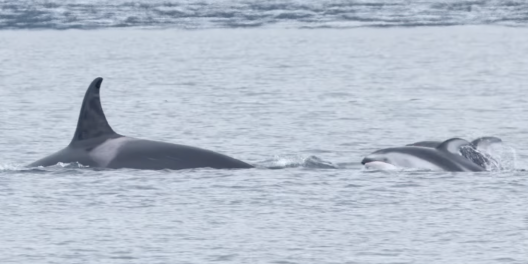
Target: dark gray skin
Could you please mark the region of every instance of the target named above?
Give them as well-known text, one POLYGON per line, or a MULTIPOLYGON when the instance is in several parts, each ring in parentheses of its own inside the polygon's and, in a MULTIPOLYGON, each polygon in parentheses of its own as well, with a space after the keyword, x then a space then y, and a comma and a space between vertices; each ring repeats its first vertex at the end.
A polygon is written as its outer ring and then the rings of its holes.
POLYGON ((157 170, 166 169, 177 170, 182 169, 203 168, 228 169, 253 168, 252 165, 219 153, 190 146, 131 138, 115 133, 109 125, 103 112, 100 100, 100 88, 103 78, 96 78, 89 87, 85 95, 81 109, 77 126, 73 139, 67 147, 53 154, 28 165, 28 167, 49 166, 59 163, 72 163, 76 162, 85 166, 117 169, 123 168, 157 170))
MULTIPOLYGON (((472 147, 477 148, 482 144, 489 145, 495 143, 500 143, 503 141, 499 138, 495 137, 481 137, 472 141, 470 144, 472 147)), ((411 144, 405 145, 408 146, 417 146, 435 148, 441 144, 443 142, 439 141, 419 141, 421 142, 416 142, 411 144)))
POLYGON ((373 152, 363 159, 361 163, 364 165, 373 162, 379 162, 391 164, 397 167, 417 168, 428 169, 437 169, 445 171, 451 171, 455 172, 468 171, 476 172, 485 170, 484 168, 455 153, 459 148, 469 142, 455 137, 444 142, 435 148, 416 146, 407 146, 383 149, 373 152))
POLYGON ((417 142, 410 144, 405 145, 407 146, 424 147, 435 148, 443 142, 439 141, 419 141, 421 142, 417 142))
MULTIPOLYGON (((490 155, 485 152, 485 149, 492 144, 496 143, 500 143, 503 141, 499 138, 495 137, 481 137, 474 140, 467 146, 460 148, 460 154, 469 160, 480 166, 485 168, 492 164, 500 164, 497 160, 490 155)), ((409 146, 418 146, 431 148, 435 148, 443 142, 437 141, 421 141, 406 145, 409 146)))

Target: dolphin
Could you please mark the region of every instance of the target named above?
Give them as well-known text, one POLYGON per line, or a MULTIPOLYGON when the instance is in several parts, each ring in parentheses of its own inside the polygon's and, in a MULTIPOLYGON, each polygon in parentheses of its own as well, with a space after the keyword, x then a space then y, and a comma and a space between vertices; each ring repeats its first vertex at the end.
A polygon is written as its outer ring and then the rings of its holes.
POLYGON ((471 143, 467 141, 459 138, 453 138, 443 142, 435 148, 418 146, 408 146, 389 148, 378 150, 366 156, 361 163, 368 167, 379 167, 384 164, 383 168, 389 167, 410 168, 427 169, 434 170, 459 172, 460 171, 472 171, 476 172, 485 170, 484 168, 472 162, 459 154, 460 148, 471 143))
MULTIPOLYGON (((500 164, 493 156, 489 154, 489 149, 492 144, 498 143, 502 143, 502 140, 500 138, 489 136, 484 137, 480 137, 474 140, 468 145, 460 148, 460 154, 469 160, 473 162, 482 167, 487 168, 494 165, 497 166, 500 164)), ((437 141, 421 141, 406 145, 407 146, 417 146, 424 147, 435 148, 443 142, 437 141)))
MULTIPOLYGON (((502 141, 500 138, 491 136, 487 136, 485 137, 480 137, 474 140, 470 143, 471 146, 478 150, 486 150, 490 147, 489 146, 495 143, 501 143, 502 141)), ((442 143, 442 141, 421 141, 419 142, 412 143, 410 144, 405 145, 407 146, 418 146, 435 148, 436 147, 442 143)))
POLYGON ((206 167, 220 169, 253 168, 252 165, 219 153, 195 147, 162 142, 134 138, 121 135, 114 132, 107 121, 100 102, 100 88, 103 78, 96 78, 87 89, 82 105, 75 133, 69 145, 55 153, 29 164, 28 167, 50 166, 59 163, 78 163, 85 166, 118 169, 123 168, 157 170, 165 169, 176 170, 183 169, 202 168, 206 167))

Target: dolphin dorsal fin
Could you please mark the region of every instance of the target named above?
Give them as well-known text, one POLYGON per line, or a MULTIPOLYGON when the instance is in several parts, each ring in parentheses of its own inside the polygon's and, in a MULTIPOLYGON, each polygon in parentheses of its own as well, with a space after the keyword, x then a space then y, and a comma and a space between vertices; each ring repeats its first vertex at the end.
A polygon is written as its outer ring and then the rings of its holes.
POLYGON ((76 130, 73 138, 70 144, 71 145, 79 141, 95 138, 105 135, 117 135, 109 125, 103 112, 100 100, 100 87, 103 79, 99 77, 94 80, 87 89, 81 108, 76 130))
POLYGON ((499 138, 491 136, 486 136, 488 137, 481 137, 476 139, 471 142, 471 146, 477 150, 487 152, 490 146, 497 143, 502 143, 502 140, 499 138))
POLYGON ((460 155, 460 148, 463 146, 468 145, 471 143, 466 140, 458 138, 452 138, 443 142, 435 148, 438 150, 451 153, 458 155, 460 155))

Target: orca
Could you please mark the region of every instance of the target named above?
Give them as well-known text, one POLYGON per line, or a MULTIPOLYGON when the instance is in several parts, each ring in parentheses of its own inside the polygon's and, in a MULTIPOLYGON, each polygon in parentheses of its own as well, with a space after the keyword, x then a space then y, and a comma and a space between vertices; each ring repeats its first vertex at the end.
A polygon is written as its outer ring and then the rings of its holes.
MULTIPOLYGON (((460 154, 469 160, 484 168, 495 168, 500 167, 500 163, 491 155, 489 150, 491 145, 497 143, 502 143, 502 140, 500 138, 489 136, 481 137, 474 140, 468 145, 460 148, 460 154)), ((443 142, 437 141, 421 141, 406 145, 407 146, 419 146, 424 147, 435 148, 443 142)))
POLYGON ((198 168, 233 169, 255 167, 247 163, 219 153, 195 147, 128 137, 116 133, 110 126, 107 121, 101 105, 100 96, 100 87, 103 79, 99 77, 94 80, 87 89, 82 105, 75 133, 69 145, 55 153, 29 164, 28 167, 51 166, 60 163, 78 163, 85 166, 103 168, 118 169, 122 168, 156 170, 167 169, 174 170, 198 168))
POLYGON ((380 164, 389 164, 395 167, 402 168, 411 168, 458 172, 467 171, 478 172, 486 169, 458 154, 461 148, 470 144, 468 141, 458 138, 452 138, 443 142, 435 148, 419 146, 408 146, 389 148, 378 150, 366 156, 361 163, 368 167, 380 167, 380 164))

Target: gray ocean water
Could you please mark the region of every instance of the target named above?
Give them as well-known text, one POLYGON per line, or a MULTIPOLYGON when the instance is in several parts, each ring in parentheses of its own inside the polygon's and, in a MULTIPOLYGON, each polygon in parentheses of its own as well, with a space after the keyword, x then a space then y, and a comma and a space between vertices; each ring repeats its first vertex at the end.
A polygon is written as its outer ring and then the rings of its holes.
MULTIPOLYGON (((176 17, 166 23, 129 25, 124 28, 113 28, 120 14, 130 14, 122 6, 139 7, 142 3, 120 3, 100 9, 116 15, 103 20, 98 5, 88 2, 38 2, 32 7, 43 12, 52 9, 93 6, 94 11, 75 27, 55 17, 41 30, 25 30, 23 26, 3 26, 0 37, 0 263, 349 263, 528 263, 528 220, 527 139, 528 29, 482 22, 483 14, 452 26, 402 24, 392 27, 365 25, 349 28, 332 28, 331 3, 327 1, 317 23, 299 18, 288 24, 270 23, 250 28, 226 27, 223 20, 176 17), (67 145, 73 136, 84 92, 94 77, 103 77, 101 101, 112 128, 123 135, 196 146, 217 151, 260 166, 249 170, 223 170, 203 169, 175 171, 104 170, 65 164, 39 169, 22 167, 67 145), (501 171, 474 173, 415 171, 369 171, 360 164, 362 157, 377 149, 426 140, 441 140, 456 136, 471 139, 481 136, 498 136, 504 141, 501 171), (202 25, 190 31, 179 20, 202 25), (55 30, 59 28, 94 28, 98 30, 55 30)), ((522 2, 475 1, 457 5, 475 10, 497 12, 508 18, 523 14, 522 2)), ((445 25, 463 11, 423 2, 412 5, 414 11, 444 8, 445 25)), ((393 10, 387 2, 375 13, 376 2, 353 5, 342 2, 341 9, 363 7, 372 18, 393 10)), ((250 14, 248 2, 222 1, 216 7, 203 1, 204 10, 224 10, 238 2, 241 14, 250 14)), ((12 5, 3 1, 1 18, 12 17, 11 10, 24 10, 22 1, 12 5)), ((306 4, 280 6, 274 5, 298 14, 306 4)), ((422 18, 414 13, 403 17, 417 21, 422 18)), ((179 4, 190 11, 196 3, 179 4)))

